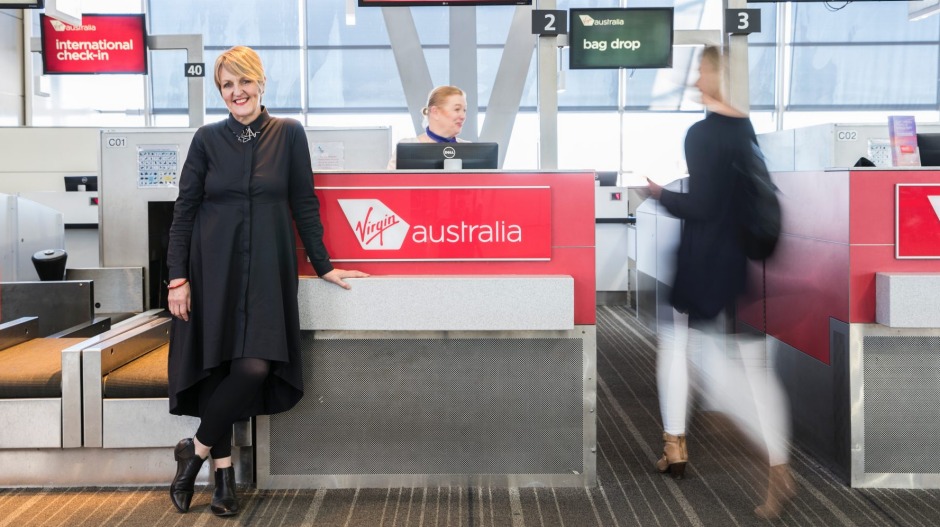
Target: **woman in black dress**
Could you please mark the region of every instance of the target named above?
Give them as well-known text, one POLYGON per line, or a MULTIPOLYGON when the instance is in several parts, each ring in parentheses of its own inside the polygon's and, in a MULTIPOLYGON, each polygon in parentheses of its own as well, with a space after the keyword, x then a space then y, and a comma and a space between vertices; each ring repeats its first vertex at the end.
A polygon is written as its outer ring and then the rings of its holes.
POLYGON ((318 276, 349 290, 344 278, 365 277, 365 273, 332 268, 324 243, 318 200, 314 193, 310 155, 304 129, 298 121, 271 117, 260 103, 266 82, 262 64, 255 50, 238 45, 220 55, 214 66, 215 82, 231 114, 224 120, 197 129, 181 173, 179 195, 175 205, 168 252, 169 282, 168 306, 174 318, 170 335, 169 378, 170 413, 200 417, 201 423, 194 437, 181 440, 174 450, 178 469, 170 488, 171 501, 180 512, 187 512, 194 492, 194 481, 207 456, 214 459, 216 485, 210 509, 217 515, 232 515, 238 511, 231 455, 232 424, 241 419, 287 411, 303 396, 299 346, 298 277, 294 225, 318 276))

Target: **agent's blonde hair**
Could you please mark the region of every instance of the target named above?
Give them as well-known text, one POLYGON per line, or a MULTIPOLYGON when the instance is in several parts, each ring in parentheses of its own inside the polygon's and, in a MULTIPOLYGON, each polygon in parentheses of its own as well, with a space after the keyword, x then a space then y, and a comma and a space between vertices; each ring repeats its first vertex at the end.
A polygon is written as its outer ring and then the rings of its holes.
POLYGON ((234 46, 221 54, 216 60, 214 68, 214 78, 217 88, 221 93, 221 84, 220 75, 223 67, 237 77, 250 79, 258 83, 263 91, 265 80, 264 69, 259 55, 252 48, 245 46, 234 46))
POLYGON ((461 89, 454 86, 438 86, 429 93, 427 104, 422 110, 422 115, 428 116, 431 107, 442 105, 448 97, 455 95, 466 97, 466 94, 461 89))

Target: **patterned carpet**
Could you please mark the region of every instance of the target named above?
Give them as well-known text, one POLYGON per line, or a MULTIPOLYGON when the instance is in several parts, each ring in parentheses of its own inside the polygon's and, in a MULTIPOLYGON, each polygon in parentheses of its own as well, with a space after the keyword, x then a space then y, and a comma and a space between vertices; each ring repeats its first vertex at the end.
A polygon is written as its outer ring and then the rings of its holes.
POLYGON ((525 488, 391 488, 387 489, 262 491, 246 488, 240 493, 242 513, 230 519, 215 518, 208 509, 212 488, 200 488, 189 514, 180 514, 170 505, 166 488, 0 489, 0 526, 143 526, 147 527, 233 525, 264 526, 569 526, 719 526, 776 525, 803 526, 932 526, 940 523, 940 490, 851 489, 812 459, 795 448, 791 464, 799 487, 797 495, 776 522, 760 521, 752 511, 762 500, 767 473, 755 451, 719 418, 693 412, 689 430, 690 463, 684 480, 674 481, 651 470, 661 448, 661 429, 655 380, 655 336, 636 324, 630 311, 616 306, 598 307, 598 487, 582 489, 525 488))

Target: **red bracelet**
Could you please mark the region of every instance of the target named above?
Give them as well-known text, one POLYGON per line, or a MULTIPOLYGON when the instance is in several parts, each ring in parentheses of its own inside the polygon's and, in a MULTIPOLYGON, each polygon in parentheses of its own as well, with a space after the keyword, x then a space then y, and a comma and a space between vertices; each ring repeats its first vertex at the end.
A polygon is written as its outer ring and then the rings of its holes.
POLYGON ((188 279, 183 279, 183 281, 175 285, 168 285, 167 288, 170 289, 174 289, 186 284, 187 282, 188 284, 188 279))

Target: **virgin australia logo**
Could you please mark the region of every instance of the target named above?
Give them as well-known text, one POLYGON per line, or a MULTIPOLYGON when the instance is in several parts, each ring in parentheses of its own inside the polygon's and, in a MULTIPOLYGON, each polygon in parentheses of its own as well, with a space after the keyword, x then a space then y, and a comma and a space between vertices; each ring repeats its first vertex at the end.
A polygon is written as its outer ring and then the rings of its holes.
POLYGON ((400 250, 411 226, 379 200, 375 199, 338 199, 339 204, 361 247, 366 250, 400 250))

